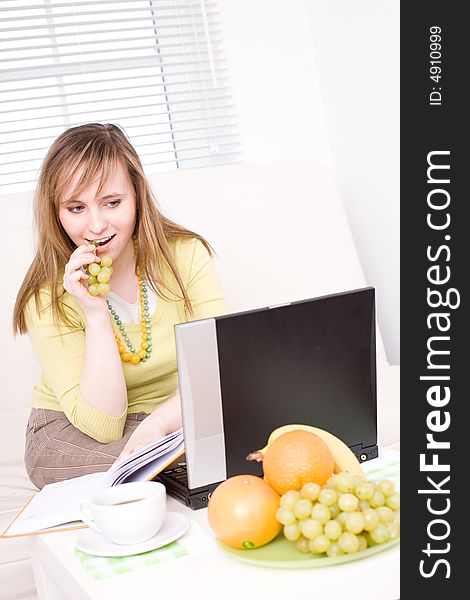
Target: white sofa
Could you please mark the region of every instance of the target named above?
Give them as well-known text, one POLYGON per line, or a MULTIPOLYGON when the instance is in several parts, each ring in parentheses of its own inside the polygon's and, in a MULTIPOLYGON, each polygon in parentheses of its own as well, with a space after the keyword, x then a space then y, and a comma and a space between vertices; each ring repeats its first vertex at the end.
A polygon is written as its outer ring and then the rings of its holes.
MULTIPOLYGON (((325 166, 311 162, 246 164, 178 171, 152 176, 151 181, 162 209, 168 216, 206 236, 217 252, 217 265, 231 310, 235 311, 275 304, 374 284, 365 280, 342 204, 331 171, 325 166)), ((27 337, 12 339, 10 320, 16 293, 31 259, 33 246, 31 227, 31 193, 20 193, 0 198, 1 248, 9 255, 2 274, 3 279, 0 364, 2 372, 2 395, 0 427, 0 531, 36 488, 28 480, 23 464, 24 431, 30 405, 31 389, 38 375, 38 368, 27 337)), ((0 597, 11 600, 36 598, 29 551, 30 538, 0 539, 0 597)), ((399 448, 399 367, 388 364, 379 332, 377 357, 379 445, 399 448)))

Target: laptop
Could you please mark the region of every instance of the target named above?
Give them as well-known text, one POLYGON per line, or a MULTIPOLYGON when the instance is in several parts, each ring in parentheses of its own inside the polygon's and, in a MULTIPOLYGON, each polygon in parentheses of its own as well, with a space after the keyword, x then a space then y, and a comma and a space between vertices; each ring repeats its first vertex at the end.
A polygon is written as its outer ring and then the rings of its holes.
POLYGON ((195 510, 206 506, 211 493, 226 478, 239 474, 262 475, 262 464, 245 460, 248 454, 264 447, 271 432, 279 426, 295 423, 312 425, 329 431, 346 442, 361 462, 378 456, 377 433, 375 314, 375 289, 369 287, 270 307, 179 324, 175 328, 179 384, 185 445, 185 457, 158 476, 169 494, 195 510))

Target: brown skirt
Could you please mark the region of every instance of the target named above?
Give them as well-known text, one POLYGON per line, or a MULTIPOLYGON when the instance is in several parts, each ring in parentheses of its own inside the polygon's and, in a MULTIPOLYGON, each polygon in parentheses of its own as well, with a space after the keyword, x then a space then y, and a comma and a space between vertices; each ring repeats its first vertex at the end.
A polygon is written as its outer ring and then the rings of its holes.
POLYGON ((40 489, 47 484, 65 480, 84 475, 107 470, 116 460, 133 432, 142 420, 148 415, 144 413, 129 414, 126 420, 123 437, 119 440, 106 444, 101 443, 83 433, 71 424, 63 412, 51 410, 33 408, 28 423, 26 432, 25 463, 27 472, 32 482, 40 489))

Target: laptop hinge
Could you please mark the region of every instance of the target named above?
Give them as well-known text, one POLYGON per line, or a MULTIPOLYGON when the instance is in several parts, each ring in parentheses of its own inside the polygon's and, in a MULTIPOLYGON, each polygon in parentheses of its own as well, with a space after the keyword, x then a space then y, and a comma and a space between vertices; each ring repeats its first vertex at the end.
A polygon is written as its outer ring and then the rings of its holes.
POLYGON ((356 456, 359 462, 364 462, 378 457, 379 453, 378 452, 378 446, 376 445, 365 446, 361 444, 358 445, 350 446, 350 448, 356 456))

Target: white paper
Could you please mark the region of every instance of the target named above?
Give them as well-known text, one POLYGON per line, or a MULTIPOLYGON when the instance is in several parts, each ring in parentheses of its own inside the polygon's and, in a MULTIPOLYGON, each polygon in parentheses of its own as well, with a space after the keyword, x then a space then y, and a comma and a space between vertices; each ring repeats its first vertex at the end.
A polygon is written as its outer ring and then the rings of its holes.
POLYGON ((14 535, 42 530, 56 526, 70 523, 81 519, 79 504, 107 487, 103 473, 97 473, 47 485, 35 495, 17 519, 8 530, 8 535, 14 535))

